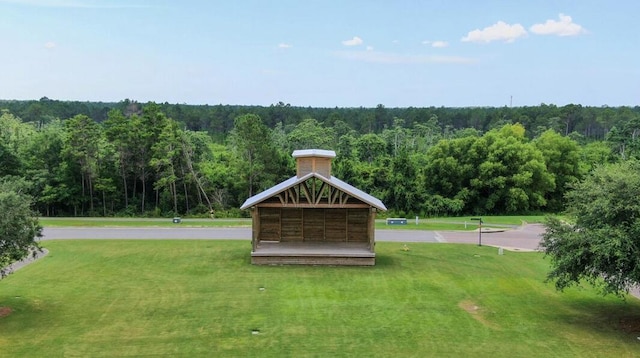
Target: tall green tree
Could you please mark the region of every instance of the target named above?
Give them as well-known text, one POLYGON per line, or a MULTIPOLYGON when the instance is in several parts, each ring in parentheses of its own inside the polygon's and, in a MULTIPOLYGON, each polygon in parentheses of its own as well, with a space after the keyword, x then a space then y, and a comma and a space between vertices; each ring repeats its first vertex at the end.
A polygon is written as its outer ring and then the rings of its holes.
POLYGON ((579 284, 584 281, 599 288, 605 293, 622 294, 634 286, 640 284, 640 200, 640 162, 633 160, 598 167, 581 182, 575 185, 567 195, 567 212, 571 222, 565 222, 555 218, 547 218, 546 228, 541 245, 545 252, 551 259, 552 270, 548 273, 548 279, 555 282, 556 287, 560 290, 579 284))
POLYGON ((234 170, 229 170, 235 166, 233 165, 235 157, 228 146, 211 142, 208 146, 210 156, 199 162, 199 172, 201 172, 203 185, 206 185, 207 191, 211 198, 211 207, 217 210, 221 209, 225 209, 234 204, 233 199, 235 184, 239 180, 234 170))
POLYGON ((20 118, 15 116, 7 110, 4 109, 0 111, 0 176, 7 175, 21 175, 23 170, 23 162, 26 155, 25 152, 36 132, 35 128, 32 124, 23 122, 20 118))
POLYGON ((88 202, 90 211, 94 212, 94 181, 98 175, 98 167, 99 145, 102 141, 101 139, 102 133, 100 126, 92 119, 84 115, 77 115, 65 121, 65 128, 67 133, 64 144, 64 152, 72 163, 78 166, 81 181, 82 191, 83 215, 84 213, 84 204, 88 202))
POLYGON ((586 173, 590 172, 594 168, 600 165, 613 163, 617 161, 618 159, 612 151, 611 147, 604 141, 597 141, 588 143, 580 147, 580 164, 582 168, 581 172, 586 173))
POLYGON ((554 188, 553 177, 548 173, 542 154, 525 136, 525 130, 522 125, 516 124, 492 130, 481 138, 486 141, 486 158, 478 167, 478 176, 471 180, 471 186, 476 188, 479 193, 479 207, 484 212, 519 213, 543 209, 546 204, 545 194, 554 188))
MULTIPOLYGON (((150 101, 142 108, 142 115, 132 115, 130 118, 130 124, 132 140, 131 151, 132 149, 132 161, 137 179, 134 183, 133 191, 140 197, 140 207, 141 213, 145 212, 147 208, 146 204, 149 200, 149 187, 154 188, 155 181, 159 179, 157 171, 153 168, 151 163, 154 153, 153 147, 159 142, 160 135, 170 121, 159 105, 150 101), (137 192, 137 184, 140 183, 141 187, 140 193, 137 192)), ((158 203, 158 195, 156 195, 154 203, 158 203)))
POLYGON ((358 160, 356 156, 354 145, 356 138, 352 133, 347 133, 339 137, 336 149, 336 157, 332 165, 332 175, 333 175, 353 185, 356 183, 358 175, 355 171, 355 167, 358 160))
POLYGON ((547 130, 535 139, 534 143, 536 148, 541 151, 548 172, 553 178, 554 184, 554 188, 545 194, 545 198, 547 201, 546 210, 554 212, 558 212, 563 209, 564 201, 564 194, 568 190, 568 186, 580 180, 583 175, 580 154, 580 148, 578 143, 568 137, 563 136, 552 130, 547 130))
POLYGON ((388 153, 395 157, 402 151, 408 151, 414 144, 414 140, 409 129, 405 128, 405 120, 400 118, 394 118, 393 126, 382 131, 382 136, 387 142, 388 153))
POLYGON ((209 193, 211 189, 206 177, 201 170, 203 163, 211 160, 213 156, 210 150, 210 146, 212 143, 211 139, 205 132, 183 131, 178 131, 180 145, 182 154, 181 165, 186 202, 186 210, 189 212, 190 208, 187 191, 187 185, 195 185, 198 201, 198 205, 206 205, 209 212, 213 209, 213 205, 209 193))
POLYGON ((424 200, 424 194, 421 188, 419 176, 414 158, 410 157, 407 151, 403 150, 398 153, 391 161, 391 169, 389 173, 388 191, 385 200, 385 204, 397 211, 399 216, 405 216, 411 214, 418 214, 421 206, 424 200))
POLYGON ((19 157, 12 151, 4 143, 0 142, 0 177, 8 175, 19 175, 21 171, 21 163, 19 157))
MULTIPOLYGON (((448 140, 441 140, 427 151, 425 164, 423 168, 425 191, 428 195, 438 195, 445 198, 459 200, 468 211, 473 211, 473 204, 477 196, 477 189, 471 187, 471 181, 477 174, 477 168, 486 156, 483 146, 474 145, 478 142, 478 137, 466 137, 448 140)), ((424 204, 429 207, 429 202, 424 204)))
POLYGON ((367 133, 357 138, 354 142, 355 150, 358 159, 359 161, 371 164, 378 160, 379 158, 387 156, 387 152, 386 150, 387 144, 382 136, 374 133, 367 133))
POLYGON ((358 137, 355 137, 350 134, 343 135, 339 141, 337 157, 335 163, 335 176, 339 177, 349 183, 379 198, 384 198, 388 195, 391 164, 391 158, 387 153, 387 144, 382 136, 374 133, 369 133, 358 137))
POLYGON ((429 120, 424 123, 415 123, 413 126, 413 143, 412 147, 418 152, 425 152, 431 147, 436 144, 441 137, 441 129, 438 124, 438 119, 436 115, 432 115, 429 120))
POLYGON ((22 122, 22 120, 6 110, 0 110, 0 142, 2 143, 17 156, 20 156, 24 147, 28 140, 35 132, 35 127, 31 124, 22 122))
POLYGON ((273 144, 270 130, 262 121, 260 117, 254 114, 247 114, 236 118, 233 129, 230 136, 230 143, 236 158, 236 169, 244 189, 244 195, 252 196, 259 191, 267 188, 275 183, 278 170, 277 169, 281 156, 273 144))
MULTIPOLYGON (((178 160, 182 157, 181 151, 182 147, 179 141, 180 134, 178 132, 177 123, 171 120, 167 120, 159 133, 157 140, 151 147, 152 153, 150 161, 151 167, 155 170, 156 176, 154 187, 155 191, 166 191, 171 198, 172 206, 174 215, 178 214, 178 199, 177 190, 178 174, 176 169, 178 160)), ((156 207, 160 204, 156 200, 156 207)))
POLYGON ((335 146, 336 140, 336 135, 333 128, 324 126, 315 119, 304 119, 293 128, 287 135, 288 142, 290 151, 301 149, 331 149, 335 146))
POLYGON ((451 140, 442 140, 428 151, 428 160, 424 172, 426 191, 429 195, 439 195, 445 198, 464 202, 464 211, 479 214, 491 213, 495 214, 524 212, 543 209, 546 205, 545 194, 554 188, 553 177, 547 172, 542 154, 526 137, 524 127, 516 123, 492 130, 481 137, 470 136, 451 140))
POLYGON ((76 182, 74 174, 69 169, 68 158, 63 154, 66 131, 64 123, 57 119, 42 125, 28 143, 23 160, 26 174, 33 184, 32 191, 38 210, 46 216, 55 215, 59 212, 64 214, 76 201, 75 197, 80 198, 80 190, 75 190, 76 182))
POLYGON ((621 159, 634 158, 640 158, 640 114, 632 112, 628 108, 619 114, 623 118, 617 125, 612 127, 610 132, 607 134, 606 139, 610 144, 619 154, 621 159))
POLYGON ((103 123, 106 137, 115 152, 119 175, 121 180, 123 192, 124 208, 127 209, 129 205, 129 187, 130 175, 134 172, 133 163, 133 158, 135 145, 134 140, 134 134, 136 130, 134 127, 134 121, 127 117, 119 110, 113 109, 108 114, 107 120, 103 123))

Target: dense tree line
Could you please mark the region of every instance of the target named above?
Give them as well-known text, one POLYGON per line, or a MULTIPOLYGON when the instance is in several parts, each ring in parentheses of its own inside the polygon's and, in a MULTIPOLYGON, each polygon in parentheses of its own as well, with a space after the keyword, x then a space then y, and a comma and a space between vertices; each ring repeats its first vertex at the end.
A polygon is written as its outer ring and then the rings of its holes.
MULTIPOLYGON (((297 125, 305 119, 312 118, 328 127, 333 127, 336 122, 344 123, 359 133, 379 133, 387 128, 391 128, 397 118, 402 118, 406 127, 425 124, 435 119, 443 132, 448 133, 467 128, 472 128, 482 132, 508 124, 521 123, 530 139, 549 129, 564 135, 573 135, 575 139, 604 140, 609 133, 614 136, 624 136, 637 125, 640 106, 630 107, 591 107, 572 104, 561 106, 542 104, 538 106, 508 107, 470 107, 462 108, 430 107, 388 108, 381 104, 374 108, 325 108, 297 107, 281 102, 268 106, 209 105, 157 104, 166 116, 175 120, 184 128, 195 131, 205 131, 219 139, 225 138, 233 129, 235 118, 245 114, 257 114, 269 128, 273 129, 279 124, 286 128, 297 125)), ((26 101, 0 100, 0 106, 26 122, 47 123, 52 120, 69 118, 82 113, 100 123, 107 119, 109 111, 117 109, 127 116, 141 113, 143 104, 128 99, 115 103, 67 101, 54 100, 44 97, 39 100, 26 101)))
POLYGON ((237 208, 246 198, 294 174, 293 150, 304 148, 334 149, 338 153, 334 163, 334 175, 380 198, 396 215, 492 214, 562 211, 566 189, 600 164, 626 160, 640 155, 640 107, 597 108, 574 105, 558 107, 552 105, 512 108, 387 108, 381 105, 374 108, 300 108, 281 103, 270 106, 201 106, 140 103, 128 100, 117 103, 63 102, 44 98, 38 101, 0 101, 0 172, 0 176, 17 176, 29 181, 36 208, 42 215, 172 215, 216 213, 238 215, 237 208))

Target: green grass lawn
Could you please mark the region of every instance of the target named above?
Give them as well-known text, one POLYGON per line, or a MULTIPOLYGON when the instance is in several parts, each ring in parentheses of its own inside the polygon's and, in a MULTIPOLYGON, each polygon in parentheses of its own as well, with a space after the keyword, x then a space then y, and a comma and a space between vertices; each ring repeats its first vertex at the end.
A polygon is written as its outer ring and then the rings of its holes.
POLYGON ((338 357, 604 357, 640 356, 640 301, 630 297, 626 302, 613 297, 603 297, 588 288, 559 293, 543 282, 548 265, 540 253, 510 253, 499 256, 494 248, 447 244, 408 244, 410 251, 402 251, 402 244, 378 242, 376 267, 252 266, 249 258, 250 243, 243 241, 64 240, 43 242, 51 254, 0 281, 0 307, 8 307, 13 311, 0 319, 0 357, 112 357, 116 356, 291 357, 317 356, 338 357))

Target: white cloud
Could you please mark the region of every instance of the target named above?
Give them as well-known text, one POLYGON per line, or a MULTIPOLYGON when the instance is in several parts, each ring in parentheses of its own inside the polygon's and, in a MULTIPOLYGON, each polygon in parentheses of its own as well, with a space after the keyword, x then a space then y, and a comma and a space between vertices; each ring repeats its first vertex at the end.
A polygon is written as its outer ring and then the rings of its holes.
POLYGON ((431 47, 438 48, 442 48, 447 47, 449 46, 448 42, 444 41, 435 41, 425 40, 421 42, 424 45, 430 45, 431 47))
POLYGON ((279 45, 278 43, 278 48, 283 49, 287 49, 293 47, 291 44, 281 43, 279 45))
POLYGON ((366 49, 368 51, 373 51, 374 49, 374 47, 372 46, 367 46, 366 49))
POLYGON ((497 23, 481 30, 477 29, 470 32, 460 40, 464 42, 482 42, 486 43, 496 41, 512 42, 519 38, 527 35, 527 32, 523 26, 517 23, 512 25, 506 23, 502 21, 498 21, 497 23))
POLYGON ((355 35, 352 39, 348 40, 342 41, 342 44, 345 46, 355 46, 360 45, 364 42, 363 41, 360 37, 356 36, 355 35))
POLYGON ((48 49, 52 49, 56 47, 57 45, 56 43, 52 41, 49 41, 44 44, 44 47, 48 49))
POLYGON ((541 35, 573 36, 587 33, 587 30, 580 25, 573 22, 571 16, 565 15, 561 13, 559 16, 559 21, 553 20, 548 20, 542 24, 536 24, 530 27, 530 31, 536 34, 541 35))
POLYGON ((370 63, 391 64, 469 64, 477 62, 475 59, 466 57, 454 56, 438 56, 416 55, 408 55, 371 51, 344 51, 335 53, 337 56, 345 59, 370 63))

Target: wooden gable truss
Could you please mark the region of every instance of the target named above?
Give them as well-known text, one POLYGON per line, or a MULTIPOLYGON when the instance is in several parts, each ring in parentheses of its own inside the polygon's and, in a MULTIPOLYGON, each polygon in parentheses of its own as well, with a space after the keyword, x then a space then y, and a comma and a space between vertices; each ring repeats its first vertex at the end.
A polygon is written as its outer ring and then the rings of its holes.
POLYGON ((312 177, 304 181, 288 188, 259 204, 260 207, 305 208, 367 208, 369 205, 341 190, 316 177, 312 177))

